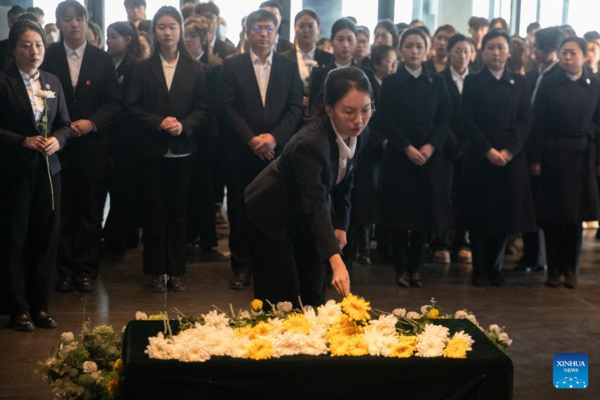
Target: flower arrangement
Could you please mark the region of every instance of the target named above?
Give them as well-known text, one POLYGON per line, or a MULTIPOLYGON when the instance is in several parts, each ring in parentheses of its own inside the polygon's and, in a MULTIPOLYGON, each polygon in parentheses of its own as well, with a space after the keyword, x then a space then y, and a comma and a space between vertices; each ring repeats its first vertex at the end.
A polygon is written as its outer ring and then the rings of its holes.
MULTIPOLYGON (((48 90, 41 90, 36 92, 36 96, 43 99, 44 105, 44 110, 41 119, 39 123, 39 128, 45 139, 47 139, 50 132, 48 125, 48 110, 47 99, 55 99, 55 92, 48 90)), ((52 210, 56 209, 55 208, 55 199, 53 187, 52 178, 49 162, 49 156, 45 154, 46 163, 50 186, 51 192, 52 210)), ((46 89, 50 89, 49 85, 46 85, 46 89)))
POLYGON ((52 351, 50 358, 40 362, 35 372, 48 384, 56 397, 70 399, 117 399, 119 388, 119 376, 122 368, 121 351, 121 338, 116 336, 112 327, 104 325, 91 328, 89 321, 84 324, 81 334, 81 341, 75 341, 75 335, 71 332, 63 333, 59 342, 52 351))
MULTIPOLYGON (((512 341, 499 325, 492 325, 487 329, 481 328, 473 314, 463 309, 453 314, 442 315, 439 308, 435 306, 435 299, 431 299, 431 304, 423 306, 419 312, 396 309, 389 313, 372 309, 368 300, 350 294, 339 303, 332 300, 315 309, 309 306, 294 310, 289 302, 270 304, 270 310, 264 310, 262 301, 256 299, 251 303, 252 311, 232 311, 230 316, 217 309, 199 317, 188 317, 177 311, 181 329, 177 335, 172 334, 166 313, 150 319, 165 319, 165 332, 150 338, 146 351, 150 358, 179 360, 185 362, 204 362, 215 356, 226 356, 259 360, 295 355, 361 356, 365 355, 404 358, 413 356, 428 357, 466 358, 474 343, 473 338, 462 330, 451 335, 448 328, 430 322, 435 319, 453 318, 467 319, 477 326, 495 344, 502 349, 509 347, 512 341)), ((138 319, 149 319, 145 314, 138 313, 138 319)))

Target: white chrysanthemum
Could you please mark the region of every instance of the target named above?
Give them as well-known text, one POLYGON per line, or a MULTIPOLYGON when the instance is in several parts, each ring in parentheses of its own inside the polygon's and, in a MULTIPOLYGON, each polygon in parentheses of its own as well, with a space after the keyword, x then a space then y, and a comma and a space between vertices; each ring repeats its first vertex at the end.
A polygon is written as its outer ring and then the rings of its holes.
POLYGON ((500 328, 497 324, 493 324, 489 326, 489 330, 494 333, 498 335, 503 332, 502 328, 500 328))
POLYGON ((272 337, 271 338, 274 350, 273 355, 278 357, 304 354, 305 355, 319 355, 326 354, 329 350, 323 335, 318 332, 315 334, 312 333, 308 335, 294 333, 289 331, 272 337))
POLYGON ((342 313, 340 305, 333 300, 329 300, 325 305, 320 306, 317 310, 318 312, 317 317, 319 325, 326 326, 333 324, 342 313))
POLYGON ((452 338, 460 338, 465 340, 469 348, 473 346, 474 341, 470 335, 465 333, 464 331, 460 331, 455 333, 452 338))
POLYGON ((384 335, 395 335, 396 331, 396 325, 398 320, 395 316, 391 315, 381 315, 377 320, 373 320, 369 321, 369 325, 375 330, 379 332, 384 335))
POLYGON ((148 317, 146 313, 139 311, 137 311, 135 315, 135 319, 138 320, 148 320, 148 317))
POLYGON ((392 313, 394 315, 397 317, 405 317, 407 312, 405 308, 397 308, 393 310, 392 313))
POLYGON ((423 357, 439 357, 443 355, 443 351, 449 339, 449 329, 440 325, 428 324, 422 333, 418 335, 418 342, 416 347, 417 351, 416 356, 423 357))
POLYGON ((304 314, 305 316, 312 328, 319 325, 316 312, 313 307, 309 306, 305 306, 304 309, 304 314))
POLYGON ((406 314, 406 318, 414 319, 418 319, 422 316, 420 314, 414 311, 411 311, 406 314))
POLYGON ((291 302, 287 302, 278 302, 276 306, 276 307, 278 311, 289 312, 292 310, 293 306, 291 302))
POLYGON ((85 361, 83 364, 83 371, 86 373, 90 373, 95 372, 99 369, 98 368, 97 364, 93 361, 85 361))
POLYGON ((419 309, 421 310, 421 314, 423 315, 427 314, 429 310, 432 307, 429 305, 424 305, 419 309))
POLYGON ((271 318, 266 321, 270 324, 270 325, 274 327, 272 334, 277 334, 281 333, 285 331, 284 322, 284 320, 280 318, 271 318))
POLYGON ((503 343, 507 346, 509 346, 512 344, 513 340, 509 338, 508 334, 504 332, 503 332, 498 335, 498 340, 503 343))
POLYGON ((454 316, 455 319, 466 319, 468 315, 468 313, 463 310, 460 310, 456 312, 454 316))
POLYGON ((223 328, 228 327, 229 323, 229 318, 225 314, 217 312, 215 309, 207 314, 201 316, 205 320, 205 325, 211 326, 217 328, 223 328))
POLYGON ((388 335, 381 332, 376 329, 368 329, 370 330, 365 330, 364 334, 365 340, 368 346, 368 351, 371 356, 389 356, 391 350, 397 342, 397 337, 394 335, 388 335))
POLYGON ((251 315, 249 311, 245 310, 244 310, 240 312, 238 318, 243 319, 247 319, 251 318, 251 315))
POLYGON ((474 315, 471 314, 466 316, 466 319, 473 323, 475 325, 479 327, 479 325, 474 315))
POLYGON ((69 343, 74 341, 74 334, 71 332, 63 332, 61 336, 61 340, 66 343, 69 343))

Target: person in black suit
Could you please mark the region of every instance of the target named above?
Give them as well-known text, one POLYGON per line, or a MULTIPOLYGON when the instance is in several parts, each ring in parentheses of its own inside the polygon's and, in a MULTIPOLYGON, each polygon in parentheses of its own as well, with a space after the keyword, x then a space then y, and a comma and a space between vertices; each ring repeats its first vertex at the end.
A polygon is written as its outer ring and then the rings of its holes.
MULTIPOLYGON (((17 5, 13 5, 7 13, 7 23, 9 30, 20 16, 25 13, 25 9, 17 5)), ((0 41, 0 71, 4 70, 7 65, 7 61, 9 57, 8 46, 8 39, 0 41)))
POLYGON ((236 53, 236 50, 235 46, 227 42, 222 41, 217 39, 216 31, 218 23, 218 19, 220 11, 217 5, 212 1, 210 2, 204 2, 197 5, 195 9, 196 15, 206 19, 209 29, 209 39, 210 51, 215 55, 224 60, 228 57, 236 53))
POLYGON ((68 0, 59 4, 56 10, 56 20, 61 33, 61 42, 48 49, 42 68, 58 76, 61 82, 72 122, 71 141, 61 154, 62 172, 62 206, 58 264, 59 280, 57 286, 57 291, 72 291, 76 282, 78 291, 89 292, 94 290, 94 283, 99 273, 99 258, 101 246, 103 212, 108 189, 111 161, 107 129, 116 121, 121 110, 121 101, 117 77, 111 56, 85 41, 88 17, 87 10, 78 1, 68 0))
POLYGON ((389 139, 383 162, 380 185, 380 215, 382 222, 392 228, 392 239, 394 266, 396 270, 396 283, 402 287, 422 287, 420 272, 424 262, 427 231, 451 227, 452 220, 450 198, 446 180, 446 169, 443 152, 450 116, 450 103, 445 83, 440 75, 430 72, 422 62, 423 56, 427 51, 427 39, 421 29, 413 28, 404 32, 400 40, 400 48, 404 62, 396 73, 383 79, 380 100, 380 128, 389 139))
MULTIPOLYGON (((398 30, 396 26, 391 20, 387 19, 383 19, 378 22, 374 30, 373 37, 373 42, 372 46, 384 45, 391 46, 397 49, 398 43, 398 39, 399 35, 398 30)), ((372 69, 372 63, 371 54, 361 59, 360 65, 372 69)))
POLYGON ((6 72, 0 72, 0 168, 4 206, 1 211, 2 235, 7 234, 6 243, 2 243, 3 248, 1 265, 6 267, 5 275, 7 287, 2 289, 8 292, 10 315, 10 325, 14 330, 30 332, 36 327, 55 328, 57 324, 48 312, 56 261, 60 213, 61 167, 57 152, 64 148, 70 132, 70 122, 63 92, 58 77, 39 69, 45 54, 45 35, 43 29, 36 23, 28 21, 18 21, 11 28, 8 41, 9 62, 6 72))
POLYGON ((187 248, 196 251, 201 251, 201 260, 212 260, 221 261, 225 260, 224 255, 213 249, 218 246, 218 241, 215 221, 213 180, 218 147, 218 139, 219 133, 217 121, 217 107, 223 67, 223 63, 220 58, 208 52, 208 25, 200 19, 195 17, 191 17, 186 20, 184 25, 186 46, 192 57, 200 62, 205 74, 208 90, 208 117, 203 135, 198 139, 199 143, 189 197, 187 229, 187 248))
MULTIPOLYGON (((114 165, 111 171, 109 191, 110 195, 110 209, 103 231, 105 244, 112 250, 118 253, 123 253, 126 249, 137 247, 139 243, 138 225, 136 221, 135 202, 136 192, 140 170, 140 155, 138 151, 139 133, 137 127, 130 118, 122 114, 118 120, 109 130, 111 155, 114 165)), ((106 41, 108 52, 113 58, 117 74, 122 99, 126 98, 134 69, 141 56, 138 32, 133 22, 115 22, 108 27, 106 41)))
POLYGON ((298 68, 303 84, 304 89, 303 106, 303 114, 304 118, 301 119, 296 130, 300 130, 308 117, 308 96, 311 72, 318 68, 326 68, 333 60, 333 55, 316 48, 316 42, 319 34, 320 22, 318 14, 314 11, 310 9, 303 9, 295 17, 295 21, 294 25, 296 38, 294 47, 291 49, 282 53, 282 55, 289 57, 298 63, 298 68))
POLYGON ((457 226, 469 230, 473 262, 473 285, 482 286, 489 282, 495 286, 503 286, 505 282, 501 274, 508 234, 532 231, 536 229, 528 166, 523 149, 531 128, 530 94, 524 77, 506 68, 506 61, 510 55, 510 38, 506 32, 492 29, 483 39, 483 54, 486 65, 480 72, 468 75, 465 80, 461 103, 465 134, 468 141, 459 196, 457 226))
POLYGON ((140 31, 151 32, 151 21, 146 20, 146 11, 147 5, 145 0, 124 0, 124 6, 126 10, 128 22, 135 24, 136 29, 140 31))
POLYGON ((234 276, 230 283, 230 289, 241 290, 248 286, 253 263, 250 245, 250 229, 248 217, 244 205, 244 190, 268 164, 280 154, 281 150, 292 134, 301 116, 302 108, 302 85, 296 64, 292 60, 273 51, 272 46, 276 32, 277 20, 273 14, 265 10, 259 10, 250 14, 246 19, 246 29, 250 44, 249 52, 225 60, 222 82, 221 96, 222 118, 228 125, 225 132, 226 138, 226 180, 228 191, 228 207, 230 227, 229 245, 232 255, 232 267, 234 276))
MULTIPOLYGON (((341 18, 334 23, 331 29, 331 39, 334 51, 334 59, 324 68, 313 69, 310 79, 309 92, 309 109, 311 109, 316 102, 316 100, 323 88, 327 76, 330 71, 336 68, 351 66, 358 66, 353 59, 357 38, 357 28, 354 22, 346 18, 341 18)), ((374 75, 372 70, 366 67, 361 67, 371 82, 373 88, 376 84, 374 75)))
MULTIPOLYGON (((536 31, 534 45, 534 51, 537 68, 531 70, 525 76, 531 95, 531 103, 534 104, 538 90, 542 82, 543 82, 561 70, 558 60, 558 52, 565 37, 561 30, 557 26, 536 31)), ((523 246, 523 254, 514 270, 519 271, 524 271, 531 269, 538 271, 544 271, 546 263, 545 244, 542 229, 536 231, 522 234, 523 246)), ((531 140, 526 145, 526 150, 531 146, 531 140)))
MULTIPOLYGON (((264 9, 274 14, 277 19, 278 33, 281 27, 282 19, 282 8, 281 4, 277 1, 273 1, 265 1, 260 4, 259 8, 264 9)), ((283 53, 292 49, 293 46, 291 42, 285 38, 281 37, 277 32, 273 46, 273 51, 279 53, 283 53)))
POLYGON ((139 124, 141 131, 140 147, 143 169, 142 175, 144 220, 142 225, 144 230, 144 273, 151 275, 150 290, 162 294, 168 290, 180 292, 186 289, 181 277, 186 271, 185 249, 186 243, 186 212, 189 189, 194 168, 194 154, 198 149, 198 137, 206 132, 203 128, 207 114, 208 91, 202 66, 191 57, 185 46, 181 16, 177 8, 166 6, 160 8, 152 20, 156 39, 153 57, 137 64, 126 100, 126 112, 139 124), (167 275, 169 283, 164 283, 167 275))
POLYGON ((279 158, 260 173, 246 190, 246 205, 253 229, 252 252, 254 259, 254 293, 256 298, 271 302, 290 301, 298 308, 302 304, 317 307, 325 302, 326 284, 324 262, 328 262, 333 270, 332 286, 343 296, 350 294, 350 278, 340 254, 346 243, 346 234, 349 222, 350 198, 354 174, 363 148, 368 139, 368 122, 373 112, 374 99, 369 80, 360 69, 351 67, 332 71, 328 76, 322 105, 313 122, 307 125, 288 142, 279 158))
POLYGON ((587 48, 584 38, 572 37, 565 40, 560 49, 560 60, 561 70, 543 81, 539 87, 534 105, 535 116, 532 134, 532 143, 529 158, 531 172, 534 177, 536 215, 540 225, 544 230, 548 261, 548 276, 546 286, 558 287, 564 274, 566 287, 575 288, 578 283, 577 275, 582 243, 582 221, 600 220, 600 203, 596 176, 600 175, 599 138, 596 131, 600 123, 600 82, 584 66, 587 48))

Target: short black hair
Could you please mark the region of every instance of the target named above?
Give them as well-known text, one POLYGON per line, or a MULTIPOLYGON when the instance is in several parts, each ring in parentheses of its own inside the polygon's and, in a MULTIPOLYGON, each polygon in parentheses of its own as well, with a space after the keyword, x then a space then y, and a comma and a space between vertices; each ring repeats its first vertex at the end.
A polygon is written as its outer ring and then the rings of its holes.
POLYGON ((529 24, 526 29, 527 34, 531 33, 532 31, 539 30, 541 27, 542 26, 538 23, 540 22, 533 22, 529 24))
POLYGON ((136 6, 140 6, 147 7, 146 1, 144 0, 125 0, 124 3, 124 7, 127 8, 131 8, 136 6))
POLYGON ((356 38, 357 34, 357 29, 356 25, 351 19, 347 18, 340 18, 332 25, 331 32, 331 41, 333 41, 337 33, 342 30, 347 29, 351 30, 354 34, 356 38))
POLYGON ((245 23, 245 28, 247 32, 251 31, 253 25, 258 22, 265 22, 269 21, 273 22, 276 30, 278 27, 278 21, 275 15, 271 12, 267 10, 263 9, 259 9, 250 13, 246 18, 245 23))
POLYGON ((453 35, 457 33, 456 29, 451 25, 449 24, 444 24, 446 25, 442 25, 437 28, 433 36, 433 37, 437 36, 439 32, 447 32, 453 35))
POLYGON ((494 39, 498 37, 504 37, 507 43, 509 49, 511 44, 511 39, 509 35, 506 31, 499 29, 492 29, 486 34, 482 40, 482 49, 485 49, 485 47, 488 41, 494 39))
POLYGON ((406 23, 402 22, 396 24, 396 27, 399 33, 399 34, 403 31, 411 27, 410 26, 410 25, 406 23))
POLYGON ((412 28, 405 30, 400 38, 399 45, 400 49, 401 48, 403 44, 409 36, 416 35, 420 37, 421 37, 425 44, 425 48, 427 49, 428 47, 428 43, 427 38, 425 34, 422 29, 418 29, 421 27, 414 27, 416 28, 412 28))
POLYGON ((458 43, 464 41, 469 43, 470 45, 470 40, 465 36, 462 34, 455 34, 448 40, 447 49, 449 53, 453 47, 458 43))
POLYGON ((395 51, 394 47, 388 45, 382 44, 376 46, 372 48, 371 53, 371 64, 374 65, 379 65, 381 64, 383 60, 390 51, 395 52, 395 51))
POLYGON ((264 9, 265 7, 269 7, 276 8, 279 10, 280 14, 283 12, 281 4, 277 1, 269 0, 270 1, 265 1, 260 4, 259 9, 264 9))
POLYGON ((195 10, 196 14, 198 14, 202 15, 206 12, 212 13, 218 17, 220 12, 219 8, 216 4, 211 1, 210 2, 200 3, 196 6, 195 10))
POLYGON ((358 23, 357 19, 353 16, 346 16, 348 17, 344 17, 350 20, 355 24, 357 25, 358 23))
POLYGON ((362 33, 363 34, 367 37, 368 40, 370 40, 370 30, 365 26, 357 26, 357 36, 362 33))
POLYGON ((484 27, 488 26, 488 21, 486 18, 473 16, 469 20, 468 24, 470 29, 478 30, 484 27))
POLYGON ((89 15, 87 9, 82 4, 77 1, 73 0, 65 0, 58 5, 55 11, 55 18, 58 23, 67 13, 69 8, 74 8, 78 16, 82 17, 87 21, 89 21, 89 15))
POLYGON ((310 9, 307 8, 302 10, 296 14, 294 21, 294 26, 298 20, 304 16, 308 16, 316 20, 318 26, 320 27, 320 20, 319 16, 314 10, 310 9))
POLYGON ((565 24, 559 27, 566 37, 570 37, 577 36, 575 31, 571 25, 565 24))
POLYGON ((492 19, 489 24, 490 29, 497 29, 492 27, 498 23, 502 25, 502 29, 508 32, 508 25, 507 21, 503 18, 502 17, 499 17, 492 19))
POLYGON ((37 7, 29 7, 26 11, 34 14, 38 14, 44 16, 46 16, 45 15, 44 11, 41 8, 37 7))
POLYGON ((27 19, 22 19, 15 22, 9 32, 7 47, 7 54, 8 56, 5 60, 5 65, 0 66, 0 68, 7 68, 17 63, 13 56, 18 40, 25 32, 30 30, 39 33, 45 50, 46 47, 46 37, 44 29, 40 26, 38 22, 31 21, 27 19))
POLYGON ((7 17, 8 16, 15 14, 21 14, 25 13, 25 9, 22 7, 18 5, 15 5, 11 7, 7 13, 7 17))
POLYGON ((577 44, 581 49, 584 57, 587 56, 587 42, 583 38, 575 36, 573 36, 565 39, 561 45, 561 49, 563 48, 565 44, 572 42, 577 44))
POLYGON ((30 12, 25 12, 19 16, 17 20, 28 20, 39 24, 39 20, 37 16, 30 12))
POLYGON ((431 33, 429 29, 429 28, 424 25, 422 25, 414 28, 412 29, 417 29, 421 31, 427 36, 430 38, 431 38, 431 33))
POLYGON ((600 38, 600 33, 599 33, 596 31, 588 31, 590 32, 586 32, 583 36, 584 39, 589 42, 592 41, 598 41, 600 38))
POLYGON ((563 32, 558 28, 556 27, 551 27, 538 30, 535 34, 535 46, 544 51, 550 53, 554 51, 558 51, 564 40, 565 36, 563 32))
POLYGON ((397 45, 398 39, 398 30, 394 23, 389 19, 383 19, 378 22, 376 26, 374 32, 378 28, 383 28, 391 34, 393 41, 394 46, 397 45))

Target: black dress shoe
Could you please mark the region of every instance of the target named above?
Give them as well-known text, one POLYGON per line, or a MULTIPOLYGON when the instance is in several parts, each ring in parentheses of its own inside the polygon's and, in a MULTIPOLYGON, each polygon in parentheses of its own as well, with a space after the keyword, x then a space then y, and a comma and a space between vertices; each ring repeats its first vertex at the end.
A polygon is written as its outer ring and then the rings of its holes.
POLYGON ((500 287, 505 286, 506 282, 502 276, 500 271, 492 271, 488 273, 488 278, 492 286, 500 287))
POLYGON ((250 273, 246 272, 238 272, 236 273, 235 273, 233 278, 231 279, 229 284, 229 288, 233 290, 243 290, 247 288, 249 286, 251 277, 250 273))
POLYGON ((175 292, 183 292, 187 289, 180 277, 176 276, 169 276, 168 282, 167 283, 167 287, 170 291, 175 292))
POLYGON ((92 279, 90 278, 84 277, 78 279, 78 283, 77 290, 80 292, 85 292, 85 293, 94 291, 94 283, 92 279))
POLYGON ((57 323, 56 322, 47 311, 41 310, 39 311, 33 311, 32 316, 33 322, 36 327, 47 329, 53 329, 57 327, 57 323))
POLYGON ((156 275, 158 276, 153 276, 150 283, 150 288, 151 292, 158 293, 164 293, 168 290, 166 288, 164 275, 156 275))
POLYGON ((72 279, 67 277, 68 278, 60 278, 58 282, 57 281, 56 291, 61 292, 69 292, 74 290, 73 280, 72 279))
POLYGON ((416 288, 422 288, 423 286, 423 284, 421 280, 420 279, 420 274, 418 273, 415 273, 411 274, 409 283, 411 287, 416 288))
POLYGON ((30 317, 28 313, 17 315, 10 317, 10 327, 14 330, 22 332, 33 332, 35 328, 33 322, 30 317))

